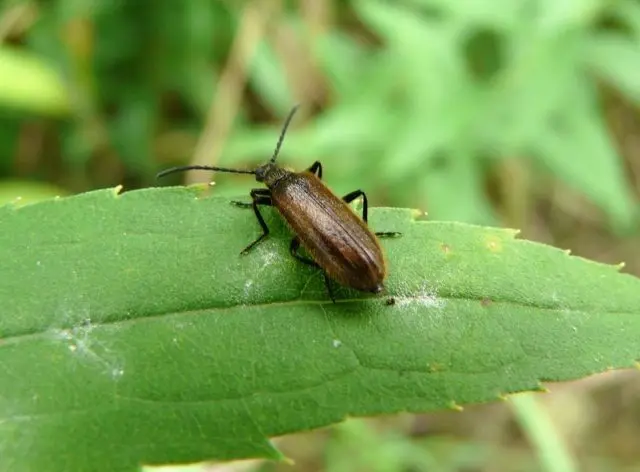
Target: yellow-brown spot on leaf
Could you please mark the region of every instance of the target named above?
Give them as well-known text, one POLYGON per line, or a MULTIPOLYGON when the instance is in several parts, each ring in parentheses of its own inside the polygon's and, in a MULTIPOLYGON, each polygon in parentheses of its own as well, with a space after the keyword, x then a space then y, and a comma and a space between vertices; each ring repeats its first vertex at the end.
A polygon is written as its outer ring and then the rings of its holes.
POLYGON ((491 252, 501 252, 503 248, 501 240, 496 238, 491 238, 487 240, 487 246, 491 252))

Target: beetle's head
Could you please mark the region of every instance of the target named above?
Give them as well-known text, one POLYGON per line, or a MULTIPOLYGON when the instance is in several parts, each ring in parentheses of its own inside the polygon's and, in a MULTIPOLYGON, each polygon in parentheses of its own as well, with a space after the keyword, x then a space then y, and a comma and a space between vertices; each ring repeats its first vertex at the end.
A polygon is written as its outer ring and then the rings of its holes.
POLYGON ((256 181, 261 182, 265 182, 266 179, 268 174, 269 174, 271 169, 275 164, 269 162, 260 166, 255 169, 255 175, 256 181))
POLYGON ((255 175, 256 181, 264 183, 268 187, 273 185, 282 178, 290 173, 290 172, 283 168, 272 162, 269 162, 258 167, 255 171, 255 175))

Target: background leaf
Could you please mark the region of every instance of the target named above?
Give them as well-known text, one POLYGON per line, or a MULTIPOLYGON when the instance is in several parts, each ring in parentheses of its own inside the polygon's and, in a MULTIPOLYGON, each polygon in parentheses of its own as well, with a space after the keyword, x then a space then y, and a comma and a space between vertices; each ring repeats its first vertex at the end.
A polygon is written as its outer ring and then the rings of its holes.
POLYGON ((56 70, 44 61, 39 58, 25 52, 5 47, 0 47, 0 93, 0 106, 29 112, 57 116, 66 114, 69 110, 69 103, 62 79, 56 70))
POLYGON ((640 281, 609 266, 593 263, 547 246, 513 239, 515 232, 456 223, 418 221, 410 210, 374 209, 369 218, 376 231, 401 230, 403 237, 384 241, 389 263, 388 291, 396 303, 388 306, 388 297, 368 297, 341 290, 339 304, 328 304, 319 272, 295 262, 288 254, 288 234, 274 212, 266 212, 274 236, 245 258, 237 254, 259 231, 251 212, 231 206, 226 199, 203 196, 198 188, 133 191, 117 197, 111 189, 21 207, 0 208, 0 302, 5 308, 0 315, 0 468, 7 470, 135 470, 139 463, 189 462, 211 458, 280 457, 266 437, 325 425, 350 416, 437 409, 496 399, 509 392, 540 388, 539 381, 570 379, 611 368, 632 366, 640 356, 640 281))
POLYGON ((628 65, 640 62, 640 37, 631 39, 618 34, 606 34, 594 35, 588 45, 588 53, 585 58, 588 65, 601 77, 614 86, 636 104, 640 104, 640 79, 628 65))

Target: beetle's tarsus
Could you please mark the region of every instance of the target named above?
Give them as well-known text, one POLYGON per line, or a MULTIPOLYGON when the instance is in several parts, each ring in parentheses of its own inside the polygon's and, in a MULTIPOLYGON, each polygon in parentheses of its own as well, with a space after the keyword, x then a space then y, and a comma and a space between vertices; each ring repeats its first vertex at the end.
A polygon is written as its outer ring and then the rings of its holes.
POLYGON ((381 237, 389 237, 391 238, 403 236, 401 232, 376 232, 375 235, 381 237))

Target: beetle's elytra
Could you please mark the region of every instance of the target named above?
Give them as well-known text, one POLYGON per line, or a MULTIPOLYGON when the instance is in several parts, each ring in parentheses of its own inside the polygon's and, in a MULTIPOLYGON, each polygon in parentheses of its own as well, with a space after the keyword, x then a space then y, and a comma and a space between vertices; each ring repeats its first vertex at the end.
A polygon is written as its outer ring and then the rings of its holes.
POLYGON ((268 236, 269 230, 259 210, 260 205, 275 206, 295 235, 290 244, 290 252, 297 259, 304 263, 321 269, 325 276, 325 283, 331 299, 335 302, 329 282, 330 278, 345 286, 364 292, 378 293, 383 290, 387 270, 382 250, 376 236, 395 236, 399 234, 394 232, 374 233, 367 226, 368 201, 362 189, 351 192, 340 199, 322 183, 322 164, 316 160, 306 171, 294 172, 284 169, 275 163, 288 127, 298 106, 290 111, 281 132, 273 156, 268 162, 253 170, 240 170, 198 165, 171 168, 159 173, 158 177, 185 170, 204 170, 255 175, 256 181, 263 183, 268 187, 251 190, 252 203, 232 202, 237 206, 252 207, 263 233, 242 251, 244 255, 268 236), (361 196, 363 200, 362 219, 347 204, 361 196), (301 245, 311 255, 311 259, 298 253, 301 245))

